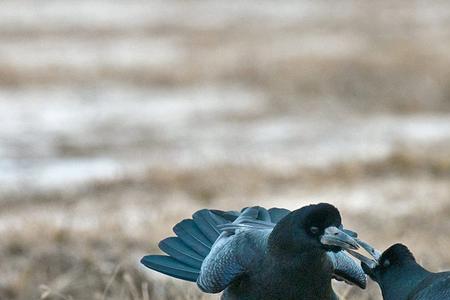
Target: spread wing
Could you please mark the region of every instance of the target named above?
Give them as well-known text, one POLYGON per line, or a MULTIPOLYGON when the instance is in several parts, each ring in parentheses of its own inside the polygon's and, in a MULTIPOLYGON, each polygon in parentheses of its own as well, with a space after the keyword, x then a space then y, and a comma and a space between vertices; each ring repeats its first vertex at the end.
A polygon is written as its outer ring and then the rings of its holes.
POLYGON ((168 255, 148 255, 142 258, 141 263, 149 268, 173 277, 189 281, 196 282, 203 291, 211 293, 219 292, 226 288, 231 282, 245 271, 246 265, 252 257, 247 257, 249 253, 248 249, 261 249, 268 235, 276 222, 290 212, 288 210, 273 208, 269 210, 259 207, 244 208, 241 212, 234 211, 200 210, 193 214, 192 219, 183 220, 172 228, 177 237, 170 237, 163 240, 159 243, 159 248, 168 255))
POLYGON ((144 256, 141 261, 146 267, 176 278, 195 282, 200 274, 200 269, 204 259, 208 255, 215 240, 219 237, 220 233, 218 225, 230 222, 220 217, 215 215, 205 209, 197 211, 194 215, 192 219, 186 219, 175 225, 173 230, 177 237, 170 237, 163 240, 159 243, 159 248, 168 255, 152 255, 144 256))

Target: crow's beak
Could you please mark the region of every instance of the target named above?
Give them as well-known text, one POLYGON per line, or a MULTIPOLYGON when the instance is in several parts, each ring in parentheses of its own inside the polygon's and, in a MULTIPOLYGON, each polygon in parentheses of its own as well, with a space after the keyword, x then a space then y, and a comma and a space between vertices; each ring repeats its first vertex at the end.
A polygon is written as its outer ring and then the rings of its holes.
POLYGON ((351 230, 345 229, 341 229, 342 231, 353 238, 355 238, 355 240, 358 236, 359 235, 355 232, 351 230))
POLYGON ((356 239, 357 243, 364 249, 372 256, 374 260, 378 262, 380 260, 382 253, 378 250, 366 242, 362 240, 358 239, 356 239))
POLYGON ((374 268, 377 266, 378 262, 375 260, 368 258, 361 254, 357 252, 350 249, 346 249, 346 250, 349 254, 353 256, 359 260, 365 265, 370 268, 374 268))
POLYGON ((356 240, 342 229, 332 226, 325 228, 323 236, 322 235, 320 240, 322 244, 327 245, 336 246, 341 248, 345 250, 351 250, 351 249, 355 250, 359 248, 359 246, 356 240))
POLYGON ((381 256, 381 252, 366 242, 363 241, 357 238, 355 239, 357 243, 366 251, 372 256, 372 259, 368 258, 361 254, 351 250, 347 250, 347 252, 359 260, 364 264, 361 265, 365 266, 364 265, 368 268, 372 269, 376 267, 379 263, 380 258, 381 256))

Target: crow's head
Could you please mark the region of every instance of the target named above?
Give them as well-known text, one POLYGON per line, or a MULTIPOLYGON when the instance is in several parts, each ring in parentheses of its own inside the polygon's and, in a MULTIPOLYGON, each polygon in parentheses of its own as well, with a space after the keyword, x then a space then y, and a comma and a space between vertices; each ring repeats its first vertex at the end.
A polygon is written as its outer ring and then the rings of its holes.
POLYGON ((274 229, 272 243, 276 243, 277 248, 287 251, 302 251, 311 249, 336 252, 345 249, 356 249, 359 247, 357 243, 354 239, 356 235, 354 232, 343 229, 340 213, 333 205, 325 203, 321 203, 303 207, 290 213, 279 222, 274 229))
POLYGON ((398 243, 393 245, 383 252, 376 266, 371 268, 363 262, 362 267, 365 273, 370 276, 371 279, 379 283, 380 283, 387 274, 392 273, 406 265, 416 262, 414 257, 410 250, 406 246, 398 243))

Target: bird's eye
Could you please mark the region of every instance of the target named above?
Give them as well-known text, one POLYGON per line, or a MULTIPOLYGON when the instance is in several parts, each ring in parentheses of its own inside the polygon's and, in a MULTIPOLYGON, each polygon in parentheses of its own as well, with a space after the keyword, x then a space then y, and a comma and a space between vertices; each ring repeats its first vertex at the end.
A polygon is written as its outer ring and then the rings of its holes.
POLYGON ((315 235, 319 233, 319 228, 315 226, 313 226, 310 228, 310 232, 315 235))
POLYGON ((383 263, 383 267, 389 267, 390 266, 390 262, 387 258, 383 263))

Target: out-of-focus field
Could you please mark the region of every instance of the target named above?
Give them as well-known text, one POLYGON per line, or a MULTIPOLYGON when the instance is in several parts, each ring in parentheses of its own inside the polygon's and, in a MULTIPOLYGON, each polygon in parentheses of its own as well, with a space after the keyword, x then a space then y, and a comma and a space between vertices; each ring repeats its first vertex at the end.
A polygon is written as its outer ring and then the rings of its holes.
MULTIPOLYGON (((171 234, 171 226, 201 208, 238 209, 248 205, 276 206, 294 209, 310 203, 329 201, 341 210, 346 227, 357 230, 362 238, 382 249, 397 241, 406 243, 426 267, 432 270, 450 269, 450 3, 446 1, 215 1, 84 1, 59 0, 29 1, 1 0, 0 7, 0 299, 218 299, 198 292, 195 286, 144 269, 138 264, 141 255, 157 251, 157 241, 171 234)), ((337 283, 337 290, 348 299, 382 299, 376 286, 371 282, 366 292, 337 283)))

